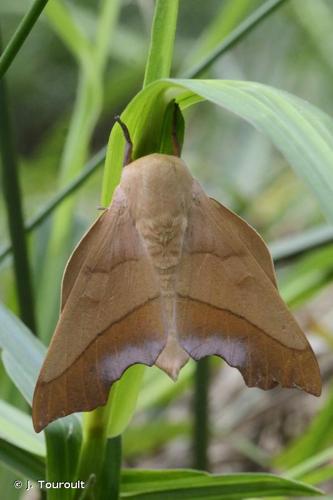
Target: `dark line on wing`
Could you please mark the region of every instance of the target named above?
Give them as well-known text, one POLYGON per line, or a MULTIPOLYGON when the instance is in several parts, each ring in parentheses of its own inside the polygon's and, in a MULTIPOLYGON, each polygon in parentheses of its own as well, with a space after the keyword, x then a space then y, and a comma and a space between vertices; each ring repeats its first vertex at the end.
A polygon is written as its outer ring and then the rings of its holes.
MULTIPOLYGON (((187 251, 188 255, 192 256, 193 255, 201 255, 205 256, 206 255, 210 256, 212 255, 222 262, 224 262, 230 258, 233 257, 240 257, 246 254, 235 252, 234 251, 229 253, 224 256, 220 255, 215 252, 211 250, 208 250, 204 251, 187 251)), ((185 256, 183 254, 183 259, 186 255, 185 253, 185 256)))
POLYGON ((127 262, 136 262, 142 259, 128 258, 121 261, 114 265, 111 269, 107 270, 99 270, 95 268, 92 268, 84 264, 79 272, 71 289, 64 304, 63 305, 61 310, 61 314, 63 313, 67 304, 69 303, 71 295, 78 281, 82 276, 86 276, 86 282, 83 287, 81 295, 77 298, 79 299, 83 296, 86 290, 89 285, 90 279, 94 272, 99 273, 106 274, 110 274, 119 266, 127 262))
POLYGON ((127 258, 117 263, 112 267, 111 268, 106 270, 104 269, 100 269, 96 267, 92 268, 88 265, 84 266, 83 267, 82 271, 87 273, 87 272, 91 274, 98 273, 105 274, 109 274, 113 272, 116 268, 125 263, 130 262, 137 262, 142 259, 136 258, 127 258))
POLYGON ((289 347, 274 337, 269 334, 264 330, 243 316, 229 309, 213 305, 205 301, 193 298, 187 295, 183 295, 177 292, 177 296, 183 299, 187 299, 193 302, 196 302, 207 306, 213 309, 226 312, 231 314, 242 320, 243 320, 251 325, 262 333, 278 343, 284 348, 290 349, 301 352, 306 351, 308 346, 303 349, 298 349, 293 347, 289 347))
POLYGON ((93 339, 78 356, 74 360, 69 366, 56 377, 51 379, 47 382, 43 381, 44 384, 47 384, 58 379, 58 378, 66 373, 83 355, 88 348, 101 336, 110 328, 119 323, 120 323, 130 315, 146 305, 151 302, 159 298, 160 298, 160 294, 148 299, 144 302, 137 306, 133 308, 121 317, 115 321, 111 322, 105 329, 95 335, 93 339))
MULTIPOLYGON (((96 400, 84 406, 73 405, 65 410, 62 410, 58 412, 53 412, 52 415, 48 412, 46 414, 46 418, 41 419, 40 408, 35 415, 36 423, 39 430, 36 432, 39 432, 45 428, 48 424, 61 417, 66 416, 75 412, 90 411, 105 404, 108 398, 110 387, 121 378, 124 372, 131 367, 140 364, 151 367, 155 361, 151 363, 139 361, 141 362, 132 362, 126 366, 118 377, 108 383, 104 394, 96 403, 96 400)), ((40 407, 40 400, 41 396, 46 397, 49 402, 50 390, 50 384, 56 381, 61 375, 47 382, 39 382, 37 387, 38 389, 38 400, 38 404, 40 407)), ((157 358, 161 351, 160 351, 156 358, 157 358)))

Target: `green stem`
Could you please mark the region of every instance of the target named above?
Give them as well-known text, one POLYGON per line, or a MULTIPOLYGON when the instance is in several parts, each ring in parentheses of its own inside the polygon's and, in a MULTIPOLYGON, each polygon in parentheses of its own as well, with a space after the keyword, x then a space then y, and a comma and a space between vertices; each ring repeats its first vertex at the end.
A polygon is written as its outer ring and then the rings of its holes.
POLYGON ((8 44, 0 58, 0 80, 8 69, 33 27, 46 5, 49 0, 35 0, 31 8, 24 17, 18 27, 8 44))
POLYGON ((106 498, 109 500, 118 500, 120 492, 122 448, 122 439, 120 435, 112 439, 108 439, 105 452, 105 457, 98 487, 97 498, 106 498))
POLYGON ((265 18, 272 13, 287 0, 268 0, 257 9, 234 29, 204 60, 182 75, 183 78, 197 78, 217 60, 222 55, 233 47, 248 34, 265 18))
MULTIPOLYGON (((111 439, 107 439, 107 434, 109 414, 105 406, 85 414, 83 443, 76 477, 81 480, 91 483, 84 495, 84 499, 88 500, 93 499, 99 499, 118 500, 120 488, 121 460, 121 436, 111 439)), ((81 498, 79 491, 75 499, 81 498)))
POLYGON ((150 45, 146 67, 143 86, 144 87, 156 80, 162 78, 166 78, 170 76, 171 65, 172 61, 177 21, 178 9, 178 0, 157 0, 155 8, 152 28, 150 45))
POLYGON ((105 410, 105 406, 102 406, 91 412, 85 413, 84 418, 84 429, 83 442, 77 475, 80 480, 87 481, 93 474, 97 478, 100 472, 104 458, 106 446, 108 416, 105 410))
POLYGON ((209 382, 209 358, 207 357, 197 361, 194 377, 194 420, 193 437, 194 459, 193 467, 200 470, 208 470, 209 465, 208 456, 209 432, 209 406, 208 402, 209 382))
POLYGON ((28 326, 31 331, 36 332, 36 325, 34 311, 34 304, 32 283, 28 259, 28 254, 24 226, 20 190, 15 151, 11 130, 10 116, 5 82, 2 78, 0 82, 0 153, 2 168, 2 176, 4 196, 7 212, 9 231, 12 244, 14 260, 14 268, 20 315, 24 323, 28 326))

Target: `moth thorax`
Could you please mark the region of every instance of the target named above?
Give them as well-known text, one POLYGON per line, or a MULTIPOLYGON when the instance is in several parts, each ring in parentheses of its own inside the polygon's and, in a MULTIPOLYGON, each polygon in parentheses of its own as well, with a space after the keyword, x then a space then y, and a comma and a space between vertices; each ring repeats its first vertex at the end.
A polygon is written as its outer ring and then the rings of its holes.
POLYGON ((173 217, 168 214, 164 214, 158 216, 140 219, 137 223, 137 227, 154 266, 159 274, 162 282, 166 285, 171 284, 171 275, 173 275, 180 260, 181 256, 185 230, 187 225, 187 220, 184 215, 180 215, 173 217))

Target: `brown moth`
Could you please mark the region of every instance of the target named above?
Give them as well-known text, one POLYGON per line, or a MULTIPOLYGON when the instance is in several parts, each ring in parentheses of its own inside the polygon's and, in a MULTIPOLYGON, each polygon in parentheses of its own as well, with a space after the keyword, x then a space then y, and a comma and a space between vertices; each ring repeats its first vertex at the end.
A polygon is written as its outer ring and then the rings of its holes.
POLYGON ((279 295, 271 256, 264 242, 254 229, 238 216, 214 200, 208 197, 180 158, 162 154, 152 154, 131 162, 125 167, 111 204, 92 226, 75 249, 67 265, 63 279, 61 314, 35 389, 33 404, 33 424, 38 433, 51 421, 74 412, 90 410, 105 404, 111 384, 120 378, 124 371, 133 364, 157 365, 174 379, 190 357, 196 360, 208 355, 219 355, 230 365, 239 369, 248 386, 269 389, 279 384, 283 387, 296 387, 318 396, 321 392, 321 378, 316 358, 304 334, 279 295))

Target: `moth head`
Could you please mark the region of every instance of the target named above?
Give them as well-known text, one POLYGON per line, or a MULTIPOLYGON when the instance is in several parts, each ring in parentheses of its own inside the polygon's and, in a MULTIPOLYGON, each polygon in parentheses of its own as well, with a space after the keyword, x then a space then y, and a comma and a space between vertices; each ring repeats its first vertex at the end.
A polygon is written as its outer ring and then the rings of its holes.
POLYGON ((124 168, 120 185, 127 199, 131 212, 136 220, 149 216, 161 216, 168 211, 173 218, 181 214, 186 216, 191 204, 192 196, 193 178, 186 165, 183 160, 175 156, 154 153, 138 159, 132 162, 124 168))
POLYGON ((150 154, 133 160, 133 145, 128 127, 117 115, 114 120, 119 124, 123 132, 125 141, 125 148, 123 164, 124 167, 119 188, 125 196, 130 212, 137 222, 153 214, 159 218, 168 212, 171 217, 187 216, 192 197, 193 179, 185 163, 180 157, 180 146, 177 135, 176 126, 177 105, 175 105, 172 132, 173 155, 157 153, 150 154))

